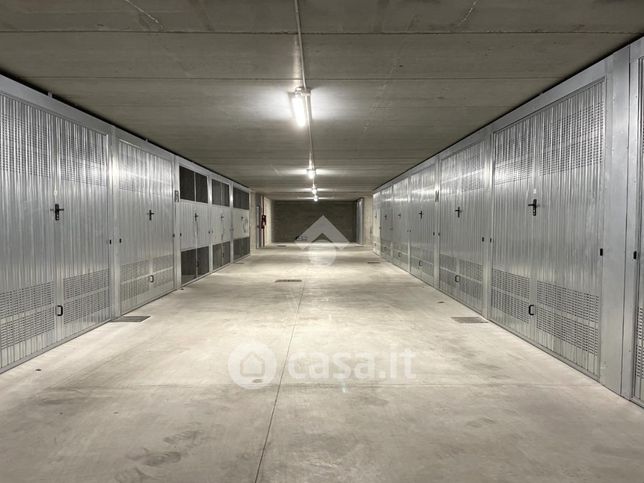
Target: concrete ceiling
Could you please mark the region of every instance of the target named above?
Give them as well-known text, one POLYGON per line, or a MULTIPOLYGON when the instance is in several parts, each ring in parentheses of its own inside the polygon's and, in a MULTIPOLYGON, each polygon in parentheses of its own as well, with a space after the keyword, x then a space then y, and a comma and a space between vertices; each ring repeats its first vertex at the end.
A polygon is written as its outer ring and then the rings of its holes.
MULTIPOLYGON (((306 75, 312 94, 313 135, 320 197, 352 200, 437 152, 528 99, 644 33, 644 0, 300 0, 306 75)), ((310 185, 304 174, 308 156, 308 134, 294 125, 288 96, 301 82, 293 0, 0 0, 0 71, 30 83, 276 199, 304 198, 310 185)))

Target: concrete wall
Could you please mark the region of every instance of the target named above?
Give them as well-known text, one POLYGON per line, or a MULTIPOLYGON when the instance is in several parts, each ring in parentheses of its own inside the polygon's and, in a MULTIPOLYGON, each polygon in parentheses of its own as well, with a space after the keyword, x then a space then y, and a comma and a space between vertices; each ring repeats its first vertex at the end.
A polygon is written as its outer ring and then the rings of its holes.
MULTIPOLYGON (((260 219, 257 219, 257 211, 255 207, 259 204, 261 204, 262 196, 251 192, 250 209, 250 223, 251 231, 250 235, 251 241, 251 251, 256 250, 257 240, 257 228, 260 223, 260 219)), ((263 212, 267 218, 267 223, 264 230, 264 241, 265 245, 269 245, 272 241, 273 208, 273 201, 263 196, 263 212)), ((261 209, 260 211, 260 217, 261 215, 261 209)))
POLYGON ((274 219, 273 200, 265 197, 264 200, 264 212, 267 218, 267 223, 265 229, 265 245, 273 244, 273 231, 274 219))
POLYGON ((356 210, 354 201, 321 201, 317 202, 309 201, 274 201, 273 232, 273 241, 277 243, 284 242, 294 242, 296 237, 305 231, 323 215, 351 242, 355 241, 356 210))
POLYGON ((363 234, 364 232, 363 246, 372 247, 373 243, 373 196, 365 196, 363 204, 363 234))

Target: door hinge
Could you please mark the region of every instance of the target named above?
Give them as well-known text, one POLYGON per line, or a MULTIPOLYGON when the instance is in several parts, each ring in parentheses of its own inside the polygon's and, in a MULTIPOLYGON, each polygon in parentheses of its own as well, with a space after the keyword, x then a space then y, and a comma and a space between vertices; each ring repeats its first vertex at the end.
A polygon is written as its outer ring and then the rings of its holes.
POLYGON ((534 316, 535 314, 535 306, 534 304, 530 304, 528 307, 528 313, 530 316, 534 316))
POLYGON ((56 308, 56 316, 61 317, 63 316, 64 312, 64 310, 63 305, 57 305, 56 308))

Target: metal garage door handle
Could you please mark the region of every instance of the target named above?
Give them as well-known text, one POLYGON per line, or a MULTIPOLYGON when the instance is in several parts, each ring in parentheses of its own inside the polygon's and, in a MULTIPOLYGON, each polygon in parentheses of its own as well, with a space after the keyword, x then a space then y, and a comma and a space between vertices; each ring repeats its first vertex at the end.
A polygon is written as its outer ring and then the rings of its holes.
POLYGON ((537 208, 538 204, 537 203, 537 199, 533 199, 533 202, 527 205, 530 207, 532 207, 532 215, 535 216, 537 215, 537 208))

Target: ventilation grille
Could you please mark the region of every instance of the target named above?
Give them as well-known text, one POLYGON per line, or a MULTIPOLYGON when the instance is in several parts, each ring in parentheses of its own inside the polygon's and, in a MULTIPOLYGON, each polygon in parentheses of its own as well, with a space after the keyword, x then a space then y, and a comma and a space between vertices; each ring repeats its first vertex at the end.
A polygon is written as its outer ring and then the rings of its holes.
POLYGON ((54 313, 52 309, 47 309, 36 312, 27 316, 16 319, 8 322, 0 323, 0 350, 2 350, 15 346, 32 338, 54 330, 55 326, 54 313))
POLYGON ((64 296, 65 300, 77 297, 83 294, 108 288, 109 284, 109 269, 80 275, 64 279, 64 296))
POLYGON ((217 244, 212 246, 213 268, 214 269, 220 268, 223 264, 222 246, 221 244, 217 244))
POLYGON ((121 268, 121 279, 123 282, 133 280, 149 274, 149 261, 145 260, 124 265, 121 268))
POLYGON ((477 190, 484 188, 483 171, 484 164, 481 149, 482 143, 478 143, 463 150, 456 153, 456 155, 463 173, 462 178, 461 188, 463 192, 477 190))
POLYGON ((173 172, 172 165, 168 160, 146 152, 149 165, 148 176, 150 195, 173 198, 173 172))
POLYGON ((119 188, 123 190, 146 193, 147 189, 147 176, 148 172, 146 154, 145 152, 125 142, 121 141, 119 144, 120 170, 119 181, 119 188))
POLYGON ((545 282, 537 282, 537 303, 542 306, 547 306, 560 312, 589 321, 593 323, 598 323, 600 310, 599 297, 594 295, 577 291, 545 282))
POLYGON ((455 154, 442 160, 441 161, 441 174, 440 178, 441 196, 445 197, 458 192, 460 181, 460 173, 458 167, 458 161, 455 154))
POLYGON ((516 295, 525 299, 529 299, 529 280, 528 278, 500 270, 494 269, 492 276, 492 287, 516 295))
POLYGON ((174 255, 166 255, 165 256, 157 257, 153 259, 153 271, 158 272, 173 267, 174 261, 174 255))
POLYGON ((463 293, 468 295, 474 299, 480 302, 482 291, 482 287, 480 283, 466 278, 461 278, 459 284, 460 289, 463 293))
POLYGON ((155 274, 153 283, 155 288, 160 287, 173 282, 174 278, 174 273, 172 269, 166 269, 155 274))
POLYGON ((52 115, 44 111, 6 96, 0 94, 0 146, 0 170, 44 177, 52 177, 54 170, 52 159, 52 143, 53 137, 51 129, 54 119, 52 115))
POLYGON ((457 288, 457 283, 455 279, 454 273, 448 271, 443 269, 439 269, 439 280, 442 288, 444 286, 453 288, 457 288))
POLYGON ((461 191, 471 191, 481 189, 485 187, 483 180, 483 159, 481 151, 482 143, 478 143, 456 152, 440 161, 443 167, 441 173, 441 189, 446 195, 459 192, 459 184, 461 191))
MULTIPOLYGON (((599 338, 597 328, 558 314, 552 311, 540 307, 537 314, 537 328, 542 331, 552 335, 557 338, 593 355, 598 355, 599 351, 599 338)), ((558 351, 558 353, 566 358, 565 351, 558 351)), ((579 364, 579 361, 571 361, 579 364)))
POLYGON ((475 281, 482 282, 482 275, 483 269, 482 265, 477 263, 466 260, 459 259, 459 273, 464 277, 466 277, 475 281))
POLYGON ((456 270, 456 260, 455 258, 448 255, 440 254, 439 260, 440 264, 439 265, 442 271, 444 269, 454 273, 456 270))
POLYGON ((529 322, 528 308, 529 304, 529 279, 525 277, 496 269, 494 269, 492 275, 492 307, 504 313, 517 320, 524 322, 529 322))
POLYGON ((494 181, 495 185, 526 179, 532 177, 535 152, 535 142, 537 126, 536 114, 510 126, 494 134, 495 164, 494 181))
POLYGON ((493 289, 492 294, 492 306, 502 312, 514 318, 523 322, 528 322, 528 302, 499 291, 493 289))
POLYGON ((222 246, 222 261, 223 265, 229 264, 231 260, 231 252, 230 248, 231 248, 230 242, 225 242, 221 244, 222 246))
POLYGON ((79 321, 86 318, 91 315, 99 313, 109 307, 109 284, 110 276, 109 269, 105 269, 100 271, 70 277, 63 279, 65 313, 64 320, 66 324, 79 321))
POLYGON ((434 277, 434 263, 428 262, 424 262, 422 267, 422 271, 428 276, 432 278, 434 277))
POLYGON ((129 300, 136 297, 149 291, 150 287, 150 283, 147 277, 145 278, 141 278, 121 283, 121 299, 124 301, 129 300))
POLYGON ((107 186, 107 137, 102 134, 68 120, 64 119, 57 119, 57 143, 61 174, 62 178, 70 181, 103 186, 107 186))
MULTIPOLYGON (((639 391, 638 395, 640 399, 644 400, 644 395, 642 391, 642 378, 644 378, 644 311, 641 307, 638 309, 637 330, 637 342, 635 354, 635 370, 637 377, 641 379, 638 383, 639 391)), ((644 162, 644 58, 640 60, 640 98, 641 102, 640 107, 640 148, 641 162, 644 162)))
POLYGON ((603 158, 604 142, 604 121, 605 117, 604 86, 602 82, 557 103, 544 111, 544 138, 543 157, 541 168, 541 175, 572 170, 582 167, 601 163, 603 158))
POLYGON ((53 282, 46 283, 14 290, 8 292, 0 293, 0 319, 6 318, 42 307, 54 305, 54 287, 53 282))
POLYGON ((641 307, 638 309, 637 332, 637 343, 635 353, 635 371, 638 378, 644 378, 644 312, 641 307))
POLYGON ((534 114, 494 134, 495 164, 494 181, 496 185, 532 177, 534 164, 537 160, 541 176, 602 163, 604 153, 605 133, 605 82, 600 82, 553 104, 534 114))
POLYGON ((90 316, 101 312, 109 307, 109 292, 105 290, 77 298, 65 304, 65 311, 64 318, 65 324, 76 322, 86 318, 90 316))

